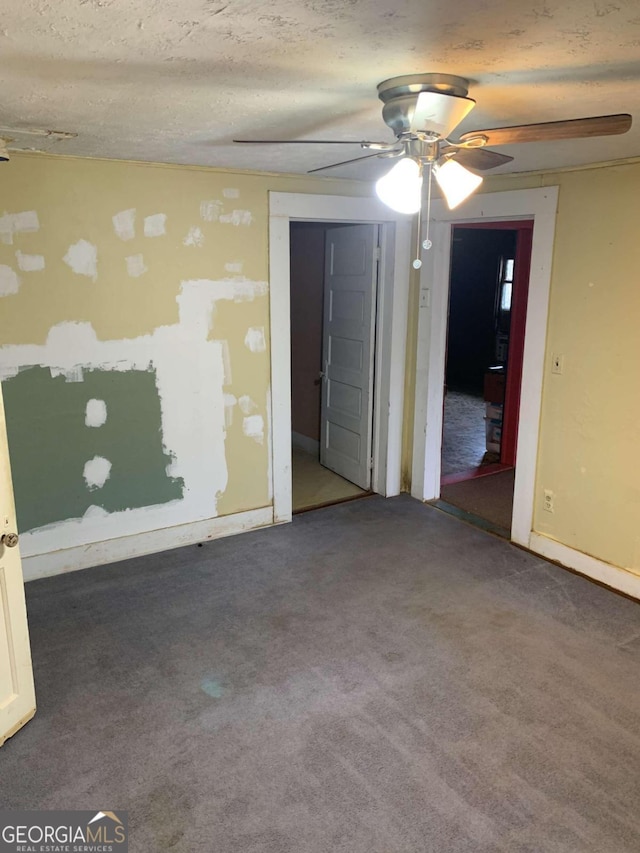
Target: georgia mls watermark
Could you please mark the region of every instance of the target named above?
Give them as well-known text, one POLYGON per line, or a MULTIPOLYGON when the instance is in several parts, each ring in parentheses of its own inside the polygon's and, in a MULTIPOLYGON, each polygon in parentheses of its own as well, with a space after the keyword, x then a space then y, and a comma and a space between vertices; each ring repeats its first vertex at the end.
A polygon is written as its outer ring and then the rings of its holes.
POLYGON ((128 853, 128 838, 127 813, 122 811, 40 811, 0 811, 0 853, 128 853))

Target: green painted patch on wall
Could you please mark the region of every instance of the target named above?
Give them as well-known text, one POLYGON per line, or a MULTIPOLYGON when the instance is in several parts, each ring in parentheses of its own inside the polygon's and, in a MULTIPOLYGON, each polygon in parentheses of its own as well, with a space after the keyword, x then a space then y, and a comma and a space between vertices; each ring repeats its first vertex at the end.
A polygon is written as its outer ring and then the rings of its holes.
MULTIPOLYGON (((122 372, 85 369, 82 382, 70 382, 63 376, 52 377, 48 368, 34 367, 23 370, 3 384, 10 454, 19 529, 23 532, 54 522, 82 517, 90 506, 96 505, 110 512, 165 503, 183 497, 183 480, 167 476, 167 466, 173 461, 162 445, 160 403, 153 370, 122 372), (85 463, 97 456, 111 462, 109 476, 101 487, 90 488, 84 478, 85 463), (105 402, 107 420, 100 426, 90 427, 85 424, 86 405, 91 399, 105 402)), ((100 412, 105 406, 93 404, 100 412)))

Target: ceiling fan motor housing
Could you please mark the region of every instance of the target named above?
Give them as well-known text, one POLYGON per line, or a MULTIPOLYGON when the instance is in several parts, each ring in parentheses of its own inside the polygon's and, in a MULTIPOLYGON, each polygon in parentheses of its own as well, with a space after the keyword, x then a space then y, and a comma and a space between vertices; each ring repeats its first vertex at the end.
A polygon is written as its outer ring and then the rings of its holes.
MULTIPOLYGON (((454 108, 456 99, 467 99, 469 81, 457 76, 435 73, 398 76, 384 81, 377 85, 379 99, 383 101, 382 118, 398 138, 411 133, 414 116, 419 96, 422 92, 431 92, 451 97, 451 104, 454 108)), ((438 131, 433 131, 434 139, 441 135, 438 131)), ((425 132, 429 134, 429 127, 424 127, 425 132)))

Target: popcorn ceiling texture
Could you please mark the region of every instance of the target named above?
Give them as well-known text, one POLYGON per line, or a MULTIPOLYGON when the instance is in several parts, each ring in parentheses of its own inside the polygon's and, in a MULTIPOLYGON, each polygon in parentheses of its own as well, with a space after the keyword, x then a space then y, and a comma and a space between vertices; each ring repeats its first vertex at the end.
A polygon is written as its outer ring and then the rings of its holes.
MULTIPOLYGON (((640 40, 640 14, 636 0, 525 0, 496 5, 467 0, 274 0, 181 0, 180 4, 151 0, 21 0, 0 0, 0 44, 3 60, 2 126, 60 129, 79 133, 78 139, 58 142, 15 133, 15 145, 80 155, 290 172, 300 172, 358 155, 358 149, 327 146, 232 146, 232 137, 362 139, 390 139, 390 130, 383 124, 375 84, 390 76, 427 71, 461 75, 471 81, 471 94, 479 103, 459 130, 640 110, 637 63, 640 40)), ((501 170, 519 171, 637 156, 640 152, 640 124, 625 137, 510 147, 517 160, 501 170)), ((384 161, 336 170, 336 175, 367 179, 386 167, 384 161)))

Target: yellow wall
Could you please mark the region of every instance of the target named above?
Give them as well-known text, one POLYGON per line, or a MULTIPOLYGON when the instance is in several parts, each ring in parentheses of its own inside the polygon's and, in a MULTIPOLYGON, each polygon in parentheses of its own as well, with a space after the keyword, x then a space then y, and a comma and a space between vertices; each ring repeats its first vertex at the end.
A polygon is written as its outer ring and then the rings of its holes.
MULTIPOLYGON (((640 190, 640 164, 630 164, 538 175, 488 178, 485 182, 486 192, 556 185, 560 188, 553 261, 534 519, 534 530, 564 544, 618 566, 640 570, 640 481, 638 477, 640 450, 640 242, 637 231, 640 190), (551 353, 561 353, 565 359, 563 375, 550 374, 551 353), (555 492, 555 510, 553 514, 541 510, 544 488, 555 492)), ((409 480, 413 418, 413 387, 415 371, 415 322, 409 322, 407 396, 403 468, 405 481, 409 480)), ((414 281, 412 304, 416 305, 416 290, 414 281)))
MULTIPOLYGON (((209 461, 220 488, 200 502, 195 515, 205 518, 266 506, 270 503, 268 475, 269 384, 268 191, 367 195, 367 184, 319 178, 276 176, 205 169, 34 155, 15 155, 1 170, 2 194, 0 233, 1 296, 0 365, 8 389, 17 372, 36 365, 59 372, 59 361, 67 366, 67 381, 74 381, 68 366, 76 347, 78 365, 86 371, 104 368, 102 363, 88 363, 83 348, 87 335, 95 337, 84 349, 102 353, 115 382, 125 360, 136 357, 136 370, 145 370, 145 351, 152 367, 164 359, 164 372, 171 371, 171 349, 183 360, 197 344, 203 357, 192 361, 201 386, 170 376, 170 397, 164 399, 160 378, 157 383, 164 420, 181 407, 195 434, 209 429, 211 436, 202 438, 205 455, 212 448, 209 461), (96 276, 79 273, 63 258, 80 240, 93 245, 97 254, 96 276), (224 382, 220 367, 216 402, 198 407, 199 391, 211 395, 208 358, 224 362, 224 382), (115 232, 114 215, 135 209, 134 234, 129 240, 115 232), (262 442, 245 433, 245 416, 262 416, 265 429, 262 442), (165 234, 145 235, 145 218, 165 214, 165 234), (16 227, 14 215, 28 210, 37 213, 38 229, 16 227), (265 347, 251 349, 245 341, 249 329, 264 329, 265 347), (127 259, 140 255, 146 271, 132 277, 127 259), (7 278, 17 274, 20 282, 17 293, 7 292, 7 278), (236 288, 235 295, 216 298, 225 282, 236 288), (41 258, 45 269, 25 269, 36 255, 41 258), (189 282, 189 305, 182 301, 185 282, 189 282), (211 413, 211 405, 222 408, 223 395, 228 411, 211 413), (240 399, 247 401, 248 411, 241 411, 240 399), (55 346, 50 331, 57 328, 55 346)), ((92 541, 165 525, 160 515, 146 522, 140 514, 137 528, 99 527, 95 508, 88 537, 92 541)), ((30 422, 45 434, 47 416, 24 410, 19 423, 30 422)), ((74 546, 75 527, 69 527, 70 535, 56 547, 74 546)), ((30 406, 26 380, 22 381, 22 407, 30 406)), ((176 449, 164 440, 165 465, 176 449)), ((50 482, 51 502, 64 499, 50 482)), ((100 491, 94 487, 90 499, 100 508, 100 491)), ((159 409, 148 403, 144 424, 159 409)), ((85 488, 81 470, 76 476, 77 488, 85 488)), ((195 519, 180 516, 179 523, 195 519)), ((129 524, 130 512, 121 516, 129 524)))

